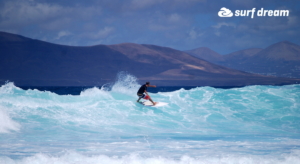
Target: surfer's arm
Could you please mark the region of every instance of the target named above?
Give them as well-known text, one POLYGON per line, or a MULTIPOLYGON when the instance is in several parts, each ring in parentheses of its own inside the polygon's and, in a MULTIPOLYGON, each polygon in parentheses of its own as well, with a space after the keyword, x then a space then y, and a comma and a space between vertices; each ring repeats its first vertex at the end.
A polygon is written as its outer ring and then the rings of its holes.
POLYGON ((147 95, 148 95, 147 91, 145 89, 144 93, 147 95))
POLYGON ((156 87, 156 85, 150 85, 147 87, 156 87))

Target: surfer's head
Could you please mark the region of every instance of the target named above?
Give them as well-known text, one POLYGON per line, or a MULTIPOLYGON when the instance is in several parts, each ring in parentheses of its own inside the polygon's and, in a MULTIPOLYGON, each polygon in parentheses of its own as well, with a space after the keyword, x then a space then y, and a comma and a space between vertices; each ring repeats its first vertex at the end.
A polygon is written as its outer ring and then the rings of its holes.
POLYGON ((150 86, 150 82, 146 82, 147 87, 149 84, 150 86))

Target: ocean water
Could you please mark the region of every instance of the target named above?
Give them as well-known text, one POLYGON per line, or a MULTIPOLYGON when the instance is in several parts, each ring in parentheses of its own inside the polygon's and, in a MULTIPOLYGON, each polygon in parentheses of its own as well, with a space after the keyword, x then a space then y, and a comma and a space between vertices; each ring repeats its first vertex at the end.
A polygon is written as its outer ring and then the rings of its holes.
POLYGON ((250 86, 239 88, 226 89, 207 87, 184 88, 150 93, 154 101, 170 103, 166 106, 160 107, 147 107, 135 102, 137 98, 136 93, 140 85, 133 76, 128 75, 121 77, 113 84, 96 87, 84 88, 76 94, 68 94, 68 86, 64 90, 62 95, 52 91, 33 89, 22 89, 11 82, 0 86, 0 164, 37 164, 41 163, 78 164, 86 163, 97 164, 201 164, 207 163, 224 164, 241 163, 252 164, 300 163, 300 85, 272 86, 250 86))

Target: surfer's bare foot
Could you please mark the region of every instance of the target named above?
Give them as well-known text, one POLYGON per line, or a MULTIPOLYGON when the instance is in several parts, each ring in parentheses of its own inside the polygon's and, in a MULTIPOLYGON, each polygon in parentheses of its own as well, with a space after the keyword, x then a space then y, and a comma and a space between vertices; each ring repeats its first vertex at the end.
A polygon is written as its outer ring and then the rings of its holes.
POLYGON ((156 102, 154 102, 153 105, 154 106, 158 103, 156 102))

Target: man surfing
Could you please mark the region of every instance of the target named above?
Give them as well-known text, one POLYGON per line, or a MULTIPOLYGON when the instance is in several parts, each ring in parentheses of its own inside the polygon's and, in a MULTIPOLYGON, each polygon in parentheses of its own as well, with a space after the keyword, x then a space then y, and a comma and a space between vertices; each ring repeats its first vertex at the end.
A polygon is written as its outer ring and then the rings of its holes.
POLYGON ((153 102, 153 101, 149 95, 148 95, 147 91, 147 87, 156 87, 156 85, 150 85, 150 82, 146 82, 146 84, 142 85, 139 89, 137 93, 137 94, 139 98, 137 101, 138 103, 143 97, 143 99, 150 100, 153 104, 154 105, 158 104, 155 102, 153 102))

